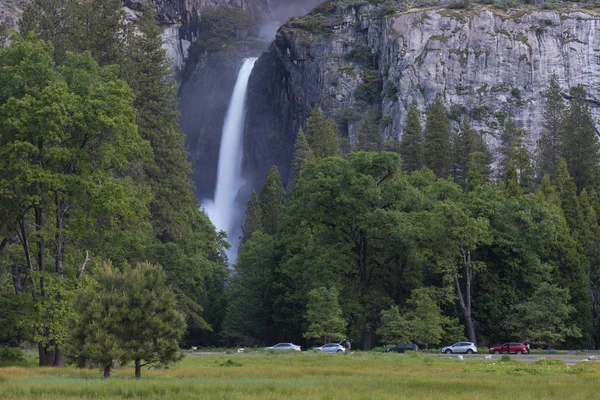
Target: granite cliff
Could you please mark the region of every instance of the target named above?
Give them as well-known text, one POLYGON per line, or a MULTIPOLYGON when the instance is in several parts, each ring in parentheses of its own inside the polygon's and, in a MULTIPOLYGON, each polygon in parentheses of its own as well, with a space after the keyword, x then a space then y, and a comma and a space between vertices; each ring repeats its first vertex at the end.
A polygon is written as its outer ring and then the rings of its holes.
POLYGON ((369 5, 344 6, 342 1, 324 3, 313 15, 289 21, 279 30, 275 41, 257 63, 250 85, 250 96, 246 134, 245 170, 254 172, 249 178, 261 182, 271 165, 276 163, 286 176, 296 134, 315 105, 319 105, 326 115, 335 118, 350 142, 354 143, 368 108, 381 110, 379 130, 384 140, 400 139, 409 104, 415 99, 422 112, 426 110, 437 94, 441 95, 452 118, 457 122, 464 114, 469 116, 475 128, 487 132, 486 138, 492 149, 497 145, 500 129, 505 117, 510 114, 518 127, 528 129, 527 144, 532 150, 538 137, 544 103, 540 93, 545 87, 551 74, 556 72, 567 100, 569 86, 582 84, 587 91, 589 104, 597 121, 600 114, 600 18, 592 13, 578 12, 539 12, 505 11, 481 6, 468 10, 451 10, 440 8, 402 12, 369 5))

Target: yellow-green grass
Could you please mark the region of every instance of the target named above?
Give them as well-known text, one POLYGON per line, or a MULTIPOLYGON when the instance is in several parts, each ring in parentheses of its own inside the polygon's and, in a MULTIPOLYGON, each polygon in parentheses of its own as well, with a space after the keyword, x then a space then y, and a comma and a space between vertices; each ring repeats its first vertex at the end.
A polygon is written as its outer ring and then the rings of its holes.
POLYGON ((0 367, 0 399, 199 399, 477 399, 595 399, 600 392, 600 365, 593 363, 581 363, 575 366, 549 363, 530 364, 481 360, 458 360, 435 355, 356 353, 344 355, 326 355, 310 352, 299 354, 274 354, 262 353, 189 356, 174 367, 163 370, 144 370, 141 379, 135 380, 132 368, 117 369, 109 380, 102 379, 100 370, 66 368, 60 369, 25 367, 0 367))

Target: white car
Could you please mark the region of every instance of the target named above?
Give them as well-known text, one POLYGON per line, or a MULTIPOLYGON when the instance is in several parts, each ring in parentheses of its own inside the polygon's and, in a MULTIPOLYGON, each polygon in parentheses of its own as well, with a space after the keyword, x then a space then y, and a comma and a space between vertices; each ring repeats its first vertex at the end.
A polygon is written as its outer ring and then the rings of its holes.
POLYGON ((346 350, 343 346, 338 343, 331 343, 318 347, 314 348, 314 350, 318 350, 327 353, 338 353, 345 352, 346 350))
POLYGON ((290 343, 279 343, 275 345, 263 348, 266 350, 276 350, 289 351, 287 350, 299 351, 301 350, 300 346, 290 343))
POLYGON ((459 342, 449 346, 443 347, 441 350, 442 353, 448 354, 459 353, 463 353, 470 354, 477 353, 477 348, 475 344, 471 342, 459 342))

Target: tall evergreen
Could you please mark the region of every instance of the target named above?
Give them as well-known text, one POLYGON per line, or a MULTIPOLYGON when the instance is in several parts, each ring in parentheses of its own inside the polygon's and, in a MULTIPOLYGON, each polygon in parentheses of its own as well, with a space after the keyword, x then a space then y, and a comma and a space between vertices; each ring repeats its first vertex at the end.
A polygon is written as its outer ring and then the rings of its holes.
POLYGON ((451 135, 449 122, 443 102, 442 97, 438 95, 428 111, 424 137, 424 164, 433 171, 437 177, 447 177, 450 171, 451 155, 451 135))
POLYGON ((561 93, 557 75, 553 74, 549 80, 548 87, 543 93, 543 97, 545 101, 545 105, 542 118, 542 127, 537 144, 537 155, 536 159, 538 180, 546 173, 553 177, 558 165, 561 154, 561 129, 565 106, 561 93))
POLYGON ((19 26, 21 34, 26 37, 31 33, 40 39, 51 42, 54 47, 53 57, 56 63, 60 64, 64 61, 67 51, 74 50, 73 41, 77 34, 75 30, 74 15, 77 4, 76 0, 32 0, 26 4, 21 21, 19 26))
POLYGON ((70 38, 75 46, 75 51, 90 51, 100 65, 117 64, 122 63, 125 46, 124 44, 126 23, 121 0, 95 0, 79 2, 75 14, 73 23, 76 34, 70 38))
POLYGON ((293 188, 299 177, 304 166, 313 161, 314 156, 308 144, 304 131, 300 129, 297 136, 294 146, 292 158, 291 163, 291 175, 289 187, 293 188))
POLYGON ((570 92, 571 98, 569 107, 564 118, 562 129, 562 153, 567 162, 569 170, 574 179, 579 192, 591 182, 591 176, 594 170, 598 165, 600 161, 599 147, 595 125, 586 100, 587 93, 583 87, 580 85, 571 88, 570 92))
POLYGON ((145 6, 143 15, 135 26, 130 29, 126 44, 127 53, 122 70, 122 76, 133 90, 135 96, 134 105, 137 110, 136 122, 141 136, 150 142, 154 156, 154 162, 146 166, 144 174, 151 186, 154 196, 151 206, 152 218, 155 234, 162 242, 173 241, 184 236, 189 216, 196 204, 193 192, 193 184, 190 178, 191 166, 187 160, 188 156, 184 143, 185 139, 178 122, 178 106, 175 87, 170 77, 169 60, 162 46, 161 30, 157 23, 154 7, 151 2, 145 6))
POLYGON ((250 198, 247 205, 246 212, 246 219, 244 225, 242 229, 243 234, 242 239, 242 243, 245 243, 253 233, 260 230, 264 230, 262 223, 262 212, 260 204, 260 200, 258 195, 255 190, 253 190, 250 198))
POLYGON ((337 124, 333 119, 326 119, 318 107, 315 107, 306 122, 304 129, 308 143, 314 155, 317 159, 327 157, 341 155, 341 141, 337 124))
POLYGON ((282 212, 285 200, 285 191, 283 187, 278 168, 274 165, 269 172, 267 179, 259 195, 259 198, 261 210, 261 216, 260 220, 265 233, 272 235, 276 234, 279 217, 282 212))
POLYGON ((381 148, 381 135, 378 128, 381 117, 381 113, 373 108, 368 111, 368 112, 358 133, 358 149, 364 151, 379 151, 381 148))
POLYGON ((524 191, 529 193, 533 188, 533 177, 534 179, 533 168, 529 152, 525 145, 525 140, 527 133, 524 129, 516 128, 513 123, 512 118, 508 117, 506 121, 502 134, 500 147, 501 159, 499 171, 500 177, 504 180, 508 181, 508 174, 510 169, 514 167, 516 175, 517 181, 524 191))
POLYGON ((421 118, 416 101, 413 100, 409 108, 407 119, 405 123, 403 135, 400 144, 400 152, 403 170, 407 172, 412 172, 421 169, 423 166, 423 136, 420 118, 421 118))

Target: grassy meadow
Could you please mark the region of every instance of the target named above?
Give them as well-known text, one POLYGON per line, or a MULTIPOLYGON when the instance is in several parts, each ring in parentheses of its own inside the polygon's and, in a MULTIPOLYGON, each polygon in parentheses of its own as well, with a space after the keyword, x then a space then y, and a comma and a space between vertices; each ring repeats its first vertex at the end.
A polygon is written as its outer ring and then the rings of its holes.
POLYGON ((284 354, 258 352, 245 354, 191 355, 173 367, 161 370, 144 370, 142 378, 137 380, 133 376, 133 368, 114 369, 112 378, 105 380, 98 369, 78 369, 70 367, 61 369, 39 368, 31 365, 0 367, 0 399, 62 399, 335 399, 551 399, 595 399, 600 394, 600 363, 580 363, 571 367, 557 360, 544 360, 531 364, 483 360, 459 360, 436 355, 408 354, 386 354, 370 352, 356 352, 344 355, 328 355, 311 352, 284 354))

